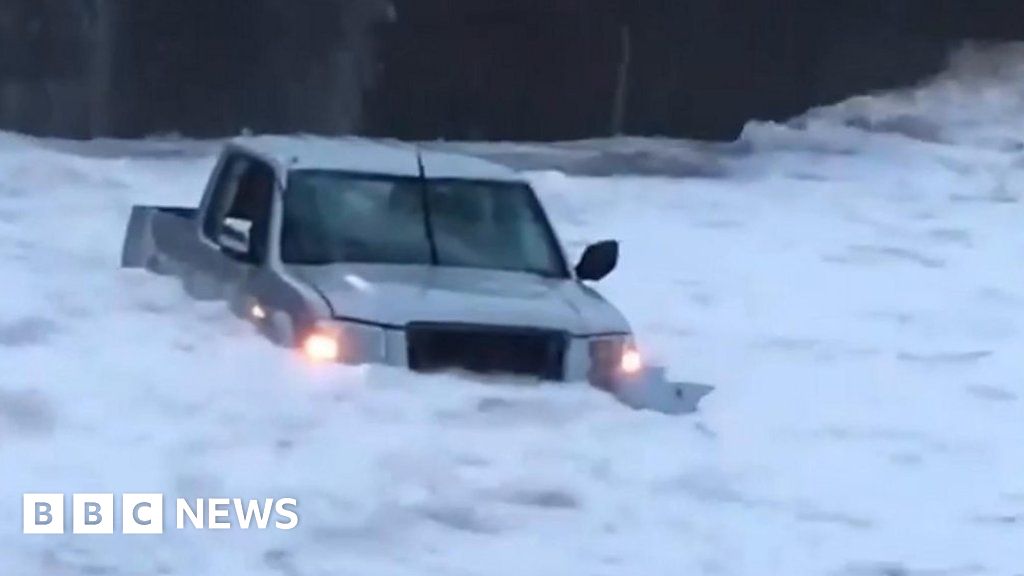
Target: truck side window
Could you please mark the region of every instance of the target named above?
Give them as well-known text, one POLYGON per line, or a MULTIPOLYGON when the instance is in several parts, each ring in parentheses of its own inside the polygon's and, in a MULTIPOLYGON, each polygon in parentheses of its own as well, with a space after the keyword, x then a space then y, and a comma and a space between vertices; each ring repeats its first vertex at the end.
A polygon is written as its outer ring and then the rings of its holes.
POLYGON ((238 178, 236 191, 230 207, 225 214, 224 220, 231 219, 249 225, 249 254, 254 263, 261 263, 266 259, 269 242, 270 220, 275 180, 273 168, 262 162, 251 159, 238 178))
POLYGON ((217 242, 224 218, 236 194, 239 178, 242 173, 247 167, 249 163, 245 157, 238 155, 234 155, 225 159, 224 163, 216 177, 211 200, 204 218, 202 230, 205 237, 211 241, 217 242))

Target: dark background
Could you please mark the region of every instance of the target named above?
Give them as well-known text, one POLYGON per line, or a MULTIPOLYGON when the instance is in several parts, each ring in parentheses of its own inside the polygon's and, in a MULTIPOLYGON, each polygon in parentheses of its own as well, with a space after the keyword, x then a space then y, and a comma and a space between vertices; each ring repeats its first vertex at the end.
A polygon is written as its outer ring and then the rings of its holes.
POLYGON ((1024 38, 1024 0, 0 0, 0 129, 78 138, 102 136, 134 137, 170 133, 202 137, 233 135, 241 131, 350 133, 418 139, 559 140, 619 134, 676 136, 728 140, 750 119, 784 119, 813 106, 872 90, 911 84, 941 69, 950 50, 965 40, 997 41, 1024 38))

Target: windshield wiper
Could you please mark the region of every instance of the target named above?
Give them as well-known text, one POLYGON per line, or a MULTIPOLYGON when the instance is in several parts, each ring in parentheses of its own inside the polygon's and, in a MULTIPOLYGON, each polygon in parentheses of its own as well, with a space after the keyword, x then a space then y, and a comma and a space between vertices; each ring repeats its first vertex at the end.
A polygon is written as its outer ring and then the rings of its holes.
POLYGON ((421 151, 417 149, 417 161, 421 188, 422 208, 424 220, 425 233, 430 250, 431 264, 435 266, 439 265, 438 252, 434 232, 429 199, 429 189, 422 157, 421 151))

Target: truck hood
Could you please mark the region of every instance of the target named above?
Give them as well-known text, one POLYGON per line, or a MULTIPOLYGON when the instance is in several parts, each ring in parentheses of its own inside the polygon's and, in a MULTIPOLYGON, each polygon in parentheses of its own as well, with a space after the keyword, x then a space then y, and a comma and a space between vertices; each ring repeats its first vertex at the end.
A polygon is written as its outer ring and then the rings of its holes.
POLYGON ((526 273, 434 266, 372 264, 335 264, 323 266, 287 266, 290 273, 313 286, 327 299, 336 317, 356 319, 392 326, 403 326, 413 322, 468 323, 488 325, 532 327, 563 330, 577 336, 629 332, 630 328, 622 314, 595 291, 572 279, 550 279, 526 273))

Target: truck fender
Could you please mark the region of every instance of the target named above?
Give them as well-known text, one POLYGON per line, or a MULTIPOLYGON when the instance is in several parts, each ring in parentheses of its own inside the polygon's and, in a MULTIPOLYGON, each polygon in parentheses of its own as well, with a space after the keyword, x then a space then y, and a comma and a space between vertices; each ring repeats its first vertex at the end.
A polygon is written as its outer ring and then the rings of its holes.
POLYGON ((294 348, 297 344, 293 319, 289 313, 280 310, 276 310, 271 313, 267 319, 266 324, 266 329, 267 335, 271 340, 275 344, 283 347, 294 348))
POLYGON ((191 297, 199 301, 215 301, 224 299, 224 285, 211 275, 199 269, 192 268, 188 268, 183 271, 181 280, 185 292, 191 297))

